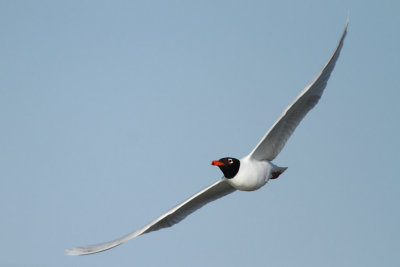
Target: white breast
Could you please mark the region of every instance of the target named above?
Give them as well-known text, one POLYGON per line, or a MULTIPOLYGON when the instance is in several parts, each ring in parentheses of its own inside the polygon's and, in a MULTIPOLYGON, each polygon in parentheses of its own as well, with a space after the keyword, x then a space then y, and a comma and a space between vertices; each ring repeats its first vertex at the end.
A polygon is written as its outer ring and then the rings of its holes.
POLYGON ((235 188, 239 190, 246 191, 252 191, 256 190, 265 185, 270 177, 271 172, 273 168, 273 165, 267 161, 260 161, 252 159, 248 157, 243 157, 245 158, 240 159, 240 166, 239 171, 234 178, 228 180, 229 183, 235 188))

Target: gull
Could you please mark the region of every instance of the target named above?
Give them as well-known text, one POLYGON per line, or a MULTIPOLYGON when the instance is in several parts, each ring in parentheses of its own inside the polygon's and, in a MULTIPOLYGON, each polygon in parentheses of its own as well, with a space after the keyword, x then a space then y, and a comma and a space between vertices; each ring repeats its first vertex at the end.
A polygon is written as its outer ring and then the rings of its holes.
POLYGON ((72 248, 65 250, 65 254, 70 255, 83 255, 96 253, 110 249, 128 241, 138 236, 172 226, 178 223, 192 213, 208 203, 227 195, 237 190, 248 191, 253 191, 258 189, 265 185, 269 180, 278 178, 287 168, 277 166, 271 162, 280 153, 288 139, 292 134, 300 122, 305 116, 318 102, 321 97, 338 58, 347 32, 348 22, 348 18, 343 33, 335 50, 327 62, 313 80, 303 90, 297 97, 283 112, 275 123, 263 137, 251 152, 243 158, 239 159, 232 157, 225 157, 211 162, 212 165, 219 167, 223 174, 222 178, 173 208, 143 227, 129 234, 115 240, 99 244, 72 248))

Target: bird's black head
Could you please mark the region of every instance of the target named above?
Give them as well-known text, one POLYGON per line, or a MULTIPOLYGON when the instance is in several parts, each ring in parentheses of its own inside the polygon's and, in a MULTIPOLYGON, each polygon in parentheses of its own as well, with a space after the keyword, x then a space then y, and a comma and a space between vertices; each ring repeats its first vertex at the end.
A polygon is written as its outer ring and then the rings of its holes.
POLYGON ((211 165, 218 166, 221 170, 226 178, 230 179, 234 177, 238 173, 240 166, 240 162, 238 159, 230 157, 225 157, 227 158, 222 158, 218 160, 215 160, 211 162, 211 165))

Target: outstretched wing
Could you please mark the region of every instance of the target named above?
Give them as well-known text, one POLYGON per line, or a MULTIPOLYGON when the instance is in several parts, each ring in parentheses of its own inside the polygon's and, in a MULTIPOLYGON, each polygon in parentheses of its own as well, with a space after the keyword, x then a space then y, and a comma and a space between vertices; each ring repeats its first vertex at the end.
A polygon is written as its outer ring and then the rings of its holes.
POLYGON ((305 116, 318 102, 323 93, 340 53, 347 32, 348 20, 347 22, 344 31, 338 44, 333 54, 327 63, 313 80, 300 94, 291 105, 289 105, 279 118, 257 145, 249 155, 256 160, 273 160, 280 152, 289 138, 292 134, 300 122, 305 116))
POLYGON ((222 179, 211 185, 170 210, 152 222, 138 230, 115 240, 99 244, 80 247, 74 247, 74 248, 65 250, 65 254, 70 255, 82 255, 96 253, 110 249, 123 243, 140 235, 164 228, 170 227, 178 223, 190 214, 208 203, 224 196, 235 191, 235 189, 227 182, 225 178, 222 179))

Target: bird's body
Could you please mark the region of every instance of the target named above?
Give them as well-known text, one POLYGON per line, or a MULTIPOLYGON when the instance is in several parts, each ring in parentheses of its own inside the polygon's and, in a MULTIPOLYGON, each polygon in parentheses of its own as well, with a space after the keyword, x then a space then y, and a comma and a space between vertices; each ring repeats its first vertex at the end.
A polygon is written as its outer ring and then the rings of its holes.
POLYGON ((267 183, 269 179, 273 177, 273 173, 278 172, 282 173, 286 168, 279 167, 270 162, 266 160, 259 161, 254 159, 248 155, 240 159, 240 167, 238 173, 231 179, 227 179, 227 182, 233 187, 238 190, 245 191, 253 191, 259 189, 267 183))
POLYGON ((252 151, 246 156, 239 160, 232 157, 223 158, 212 162, 212 165, 218 166, 224 174, 224 177, 168 211, 150 223, 134 232, 112 241, 99 244, 81 247, 77 247, 64 251, 69 255, 82 255, 96 253, 112 248, 121 244, 140 235, 168 227, 178 223, 190 214, 208 203, 231 193, 237 190, 248 191, 253 191, 258 189, 265 185, 269 179, 275 179, 287 169, 284 167, 279 167, 271 162, 279 153, 300 122, 311 109, 317 104, 323 93, 340 53, 346 33, 348 22, 346 26, 339 42, 334 52, 328 61, 322 69, 312 81, 288 107, 284 111, 281 116, 264 136, 252 151))

